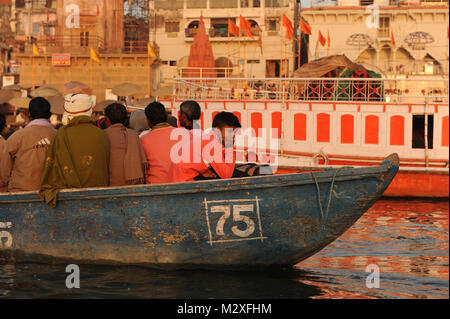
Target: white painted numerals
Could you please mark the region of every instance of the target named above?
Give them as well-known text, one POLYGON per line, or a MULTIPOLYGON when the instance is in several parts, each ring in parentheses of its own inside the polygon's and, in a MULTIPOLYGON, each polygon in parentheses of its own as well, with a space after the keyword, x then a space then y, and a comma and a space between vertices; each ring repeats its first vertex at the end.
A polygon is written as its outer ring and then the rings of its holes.
POLYGON ((12 224, 9 222, 5 222, 7 223, 0 222, 0 248, 9 248, 12 246, 13 240, 12 235, 5 229, 8 229, 12 227, 12 224))
POLYGON ((263 241, 262 228, 259 207, 260 199, 256 198, 254 199, 241 199, 235 200, 209 201, 205 200, 206 219, 207 221, 210 240, 210 244, 221 242, 243 241, 250 240, 259 240, 263 241), (259 229, 259 235, 257 231, 259 229))
MULTIPOLYGON (((254 233, 255 229, 255 225, 254 221, 250 218, 246 216, 240 215, 241 212, 254 212, 254 205, 233 205, 233 222, 242 222, 246 224, 245 230, 240 230, 237 226, 233 226, 231 229, 234 235, 238 236, 243 238, 248 237, 254 233)), ((223 212, 223 214, 220 218, 217 224, 216 231, 217 236, 225 236, 224 229, 224 224, 229 218, 231 214, 231 205, 223 205, 219 206, 211 206, 211 213, 218 213, 223 212)))
POLYGON ((234 234, 240 237, 248 237, 254 233, 255 229, 255 225, 254 221, 250 218, 246 216, 240 215, 241 212, 253 212, 254 210, 254 205, 234 205, 233 208, 233 221, 235 222, 239 222, 239 221, 243 222, 247 225, 246 226, 245 230, 241 231, 237 226, 232 226, 232 230, 234 234))

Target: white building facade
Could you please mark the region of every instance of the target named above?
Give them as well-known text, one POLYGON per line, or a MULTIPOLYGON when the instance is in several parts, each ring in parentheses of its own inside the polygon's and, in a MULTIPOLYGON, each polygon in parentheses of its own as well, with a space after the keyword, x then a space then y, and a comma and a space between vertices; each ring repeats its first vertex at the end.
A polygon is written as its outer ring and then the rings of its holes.
MULTIPOLYGON (((307 49, 310 61, 327 55, 342 54, 385 76, 448 76, 448 34, 449 12, 448 0, 340 0, 329 3, 314 1, 301 9, 302 18, 313 28, 307 49), (330 37, 330 45, 321 46, 318 42, 319 30, 326 38, 330 37), (391 44, 393 36, 395 44, 391 44)), ((294 24, 297 16, 295 0, 156 0, 150 2, 151 10, 154 14, 150 20, 150 41, 156 43, 159 48, 160 59, 167 65, 163 69, 163 78, 169 79, 181 74, 180 70, 188 66, 188 57, 200 16, 203 16, 206 28, 209 34, 217 67, 233 67, 230 77, 278 77, 282 74, 291 74, 297 67, 296 59, 298 55, 294 41, 282 38, 281 16, 285 14, 294 24), (254 39, 247 37, 228 37, 227 28, 229 18, 238 25, 240 14, 251 22, 254 39), (262 50, 259 44, 260 36, 262 43, 262 50)))

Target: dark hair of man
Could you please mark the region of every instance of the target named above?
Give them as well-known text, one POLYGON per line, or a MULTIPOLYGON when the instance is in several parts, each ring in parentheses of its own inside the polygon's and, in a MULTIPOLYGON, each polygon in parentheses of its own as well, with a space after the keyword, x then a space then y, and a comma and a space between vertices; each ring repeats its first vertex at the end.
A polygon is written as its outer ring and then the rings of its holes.
POLYGON ((167 123, 173 127, 176 128, 178 128, 178 121, 176 117, 172 116, 168 116, 167 123))
POLYGON ((4 114, 0 112, 0 134, 2 133, 6 125, 6 118, 4 114))
POLYGON ((111 125, 117 124, 121 124, 125 125, 126 124, 127 116, 127 110, 125 106, 119 103, 113 103, 105 108, 105 116, 110 119, 111 125))
POLYGON ((164 105, 158 102, 154 102, 149 104, 145 110, 146 117, 153 126, 158 124, 167 122, 168 116, 164 105))
POLYGON ((40 97, 35 97, 37 98, 32 99, 29 104, 29 112, 32 119, 32 120, 41 119, 49 119, 51 115, 51 107, 49 102, 44 98, 40 97))
POLYGON ((238 118, 232 113, 228 112, 222 112, 218 114, 214 117, 214 118, 212 126, 214 128, 220 128, 226 126, 228 126, 236 128, 241 128, 241 125, 238 118))
POLYGON ((185 114, 190 121, 195 121, 200 119, 201 115, 201 108, 199 104, 195 101, 190 100, 184 102, 180 105, 180 109, 181 113, 185 114))

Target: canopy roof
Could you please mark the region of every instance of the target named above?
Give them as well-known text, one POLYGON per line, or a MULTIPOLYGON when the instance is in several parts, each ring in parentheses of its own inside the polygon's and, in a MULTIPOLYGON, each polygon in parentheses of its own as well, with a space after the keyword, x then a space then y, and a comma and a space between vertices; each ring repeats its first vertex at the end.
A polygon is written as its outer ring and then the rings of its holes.
POLYGON ((328 73, 339 68, 343 71, 346 70, 366 70, 362 65, 354 63, 344 55, 332 55, 311 62, 304 65, 298 69, 294 72, 293 77, 298 78, 317 78, 322 77, 328 73))

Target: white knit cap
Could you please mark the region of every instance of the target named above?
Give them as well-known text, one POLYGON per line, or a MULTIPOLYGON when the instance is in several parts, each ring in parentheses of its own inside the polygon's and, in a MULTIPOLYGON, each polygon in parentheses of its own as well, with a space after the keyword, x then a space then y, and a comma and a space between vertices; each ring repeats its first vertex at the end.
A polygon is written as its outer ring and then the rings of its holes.
POLYGON ((65 126, 74 118, 80 116, 92 116, 93 109, 94 103, 91 96, 84 94, 69 94, 65 96, 65 101, 64 108, 65 110, 62 121, 65 126))

